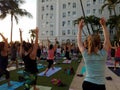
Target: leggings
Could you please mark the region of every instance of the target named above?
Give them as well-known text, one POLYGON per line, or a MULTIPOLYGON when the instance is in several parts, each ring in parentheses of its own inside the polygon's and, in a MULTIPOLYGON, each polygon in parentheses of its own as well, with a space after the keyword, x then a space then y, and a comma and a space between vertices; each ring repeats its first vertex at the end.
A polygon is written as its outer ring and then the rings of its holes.
POLYGON ((53 60, 47 60, 48 64, 48 69, 50 69, 53 64, 53 60))
POLYGON ((9 79, 10 78, 10 74, 9 71, 1 69, 0 70, 0 77, 4 75, 5 75, 6 79, 9 79))
POLYGON ((103 84, 100 85, 96 84, 86 81, 84 81, 82 85, 83 90, 106 90, 105 85, 103 84))

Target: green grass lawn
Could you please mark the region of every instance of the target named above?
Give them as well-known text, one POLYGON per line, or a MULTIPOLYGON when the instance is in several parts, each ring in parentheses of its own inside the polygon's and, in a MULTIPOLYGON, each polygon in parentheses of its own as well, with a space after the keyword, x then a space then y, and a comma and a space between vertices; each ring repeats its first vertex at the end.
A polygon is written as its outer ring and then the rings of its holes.
MULTIPOLYGON (((37 85, 48 86, 53 88, 50 90, 69 90, 69 87, 71 83, 74 76, 75 75, 69 75, 64 72, 64 69, 69 67, 73 67, 75 72, 76 72, 78 65, 79 65, 78 60, 75 60, 74 62, 73 60, 71 64, 62 64, 62 63, 54 65, 57 66, 62 67, 62 69, 56 73, 49 77, 46 77, 42 76, 44 77, 38 76, 37 83, 37 85), (51 83, 51 79, 53 78, 57 78, 61 80, 65 85, 66 86, 56 86, 51 83)), ((20 69, 17 70, 14 70, 10 72, 11 76, 11 80, 18 81, 18 78, 19 74, 18 76, 17 71, 20 70, 20 69)), ((47 65, 47 62, 45 61, 41 61, 42 64, 47 65)), ((39 72, 43 71, 47 68, 42 68, 44 69, 40 69, 39 72)), ((17 89, 18 90, 23 90, 23 86, 17 89)), ((7 81, 4 81, 0 82, 0 84, 2 84, 6 82, 7 81)), ((64 61, 62 60, 58 61, 60 62, 64 61)), ((79 57, 79 61, 81 58, 82 57, 79 57)))

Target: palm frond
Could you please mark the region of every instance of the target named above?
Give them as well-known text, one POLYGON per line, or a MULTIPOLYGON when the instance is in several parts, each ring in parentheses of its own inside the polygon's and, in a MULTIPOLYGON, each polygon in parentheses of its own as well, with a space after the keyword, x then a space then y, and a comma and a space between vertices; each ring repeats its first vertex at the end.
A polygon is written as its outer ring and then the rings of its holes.
POLYGON ((17 24, 18 24, 18 17, 15 15, 13 15, 17 24))
POLYGON ((4 19, 6 17, 6 13, 2 13, 0 16, 0 19, 4 19))

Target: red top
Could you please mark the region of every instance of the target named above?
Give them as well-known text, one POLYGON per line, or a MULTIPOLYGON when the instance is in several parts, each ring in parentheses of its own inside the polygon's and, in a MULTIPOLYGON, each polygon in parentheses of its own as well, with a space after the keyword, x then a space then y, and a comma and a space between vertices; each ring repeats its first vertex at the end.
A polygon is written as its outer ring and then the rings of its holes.
POLYGON ((48 60, 53 60, 54 58, 54 49, 50 49, 52 50, 48 50, 48 58, 47 56, 48 60))
POLYGON ((120 57, 120 48, 119 46, 115 52, 115 57, 120 57))

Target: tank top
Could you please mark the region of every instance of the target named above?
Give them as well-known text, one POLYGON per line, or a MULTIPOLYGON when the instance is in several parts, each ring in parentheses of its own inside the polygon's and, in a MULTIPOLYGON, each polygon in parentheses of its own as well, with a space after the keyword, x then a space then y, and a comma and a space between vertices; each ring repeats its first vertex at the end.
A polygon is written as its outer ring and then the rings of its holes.
POLYGON ((54 58, 54 49, 50 49, 52 50, 48 50, 48 55, 47 59, 49 60, 53 60, 54 58))
POLYGON ((25 71, 31 73, 31 74, 35 74, 38 73, 37 65, 36 60, 32 60, 29 56, 29 54, 23 56, 23 60, 25 65, 25 71))
POLYGON ((86 75, 84 80, 92 83, 99 84, 105 84, 105 63, 107 59, 107 52, 103 49, 101 50, 100 50, 96 53, 98 54, 92 53, 90 56, 87 52, 87 50, 86 50, 82 53, 85 64, 86 70, 86 75))

